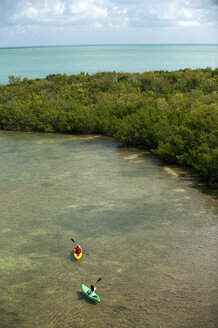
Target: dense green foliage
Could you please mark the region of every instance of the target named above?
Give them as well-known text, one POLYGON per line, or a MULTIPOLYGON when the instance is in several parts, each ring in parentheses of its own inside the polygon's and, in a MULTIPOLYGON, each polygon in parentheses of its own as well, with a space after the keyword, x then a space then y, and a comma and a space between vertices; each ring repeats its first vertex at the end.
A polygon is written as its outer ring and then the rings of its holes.
POLYGON ((218 69, 207 69, 194 70, 188 69, 170 72, 160 71, 130 74, 111 72, 91 75, 82 73, 78 75, 50 75, 43 79, 30 80, 26 78, 22 80, 13 76, 9 77, 9 85, 0 85, 0 129, 13 130, 73 133, 95 133, 113 136, 121 142, 127 145, 144 145, 169 163, 177 163, 193 167, 212 185, 216 185, 218 178, 218 171, 217 167, 218 159, 218 130, 217 126, 218 118, 218 100, 217 89, 218 69))

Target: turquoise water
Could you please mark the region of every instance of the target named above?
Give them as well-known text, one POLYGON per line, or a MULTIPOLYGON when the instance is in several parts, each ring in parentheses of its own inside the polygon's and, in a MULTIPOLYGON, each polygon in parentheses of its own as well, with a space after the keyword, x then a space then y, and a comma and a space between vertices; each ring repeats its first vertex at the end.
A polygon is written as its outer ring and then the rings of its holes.
POLYGON ((210 67, 214 68, 218 66, 218 45, 101 45, 95 46, 73 46, 47 47, 13 48, 0 48, 0 83, 4 84, 8 83, 8 76, 12 75, 17 76, 31 78, 42 78, 50 74, 65 73, 69 75, 83 72, 94 73, 103 71, 141 72, 155 70, 168 70, 168 71, 187 68, 203 68, 210 67))
POLYGON ((112 139, 98 136, 83 136, 6 132, 0 131, 0 253, 0 328, 85 328, 89 327, 106 328, 213 328, 217 327, 217 303, 218 299, 217 280, 217 224, 218 204, 216 198, 195 188, 195 180, 187 173, 178 168, 164 166, 149 153, 132 148, 125 149, 112 139), (102 280, 97 286, 97 292, 101 299, 101 304, 93 304, 81 294, 81 283, 88 285, 97 281, 100 276, 102 280), (74 261, 72 251, 74 246, 70 240, 71 236, 81 245, 89 255, 84 255, 81 261, 74 261))

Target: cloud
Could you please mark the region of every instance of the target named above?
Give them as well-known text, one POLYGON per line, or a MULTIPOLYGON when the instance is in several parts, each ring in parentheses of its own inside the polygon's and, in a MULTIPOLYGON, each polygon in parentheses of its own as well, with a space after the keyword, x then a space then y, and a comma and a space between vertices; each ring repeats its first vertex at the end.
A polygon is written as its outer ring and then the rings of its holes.
POLYGON ((86 25, 95 24, 96 28, 103 25, 106 28, 111 25, 123 27, 129 26, 158 26, 184 26, 183 22, 187 21, 187 25, 191 26, 191 22, 196 21, 195 26, 204 24, 213 25, 217 24, 218 10, 218 0, 197 0, 193 1, 189 0, 135 0, 133 1, 127 0, 43 0, 1 0, 0 5, 0 21, 2 26, 11 25, 21 25, 25 26, 45 24, 58 26, 80 24, 86 25))
POLYGON ((178 22, 181 21, 198 21, 198 25, 208 25, 212 22, 217 24, 218 11, 217 0, 160 0, 149 0, 145 1, 139 0, 134 0, 134 1, 126 3, 126 7, 129 13, 129 18, 133 25, 143 26, 162 27, 175 27, 179 25, 178 22))
POLYGON ((119 36, 121 40, 129 40, 130 36, 133 43, 140 34, 143 42, 146 42, 146 36, 151 35, 151 31, 162 35, 166 30, 169 35, 176 30, 181 34, 183 30, 192 32, 201 29, 205 36, 209 30, 210 35, 217 35, 218 0, 111 0, 0 0, 0 36, 6 40, 6 35, 18 35, 19 33, 28 34, 34 33, 40 39, 40 32, 44 39, 48 31, 54 35, 58 30, 66 35, 69 35, 69 43, 72 43, 71 33, 87 35, 87 40, 92 42, 88 36, 91 32, 96 41, 95 35, 114 33, 115 39, 119 36))
POLYGON ((49 25, 58 27, 63 25, 70 26, 83 25, 89 27, 90 25, 98 28, 103 26, 108 27, 113 23, 121 27, 127 24, 128 20, 127 13, 127 9, 123 6, 110 1, 111 0, 21 0, 15 1, 9 0, 11 4, 10 9, 6 0, 4 0, 0 8, 1 12, 0 19, 2 15, 7 16, 8 20, 3 22, 2 25, 14 26, 22 24, 23 28, 32 26, 49 25))
POLYGON ((188 21, 178 21, 178 26, 198 26, 201 24, 197 21, 190 21, 186 20, 188 21))
POLYGON ((108 16, 108 9, 104 7, 102 7, 102 8, 95 3, 91 0, 80 0, 82 1, 77 1, 73 3, 70 7, 70 12, 72 15, 76 15, 88 18, 92 18, 96 19, 100 18, 104 18, 108 16))

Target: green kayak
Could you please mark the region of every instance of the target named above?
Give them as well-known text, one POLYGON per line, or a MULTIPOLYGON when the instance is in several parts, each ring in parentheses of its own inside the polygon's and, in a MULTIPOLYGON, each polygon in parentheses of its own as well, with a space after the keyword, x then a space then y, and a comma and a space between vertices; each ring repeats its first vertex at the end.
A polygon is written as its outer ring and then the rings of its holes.
POLYGON ((93 295, 89 295, 88 291, 89 292, 90 291, 91 293, 91 289, 83 284, 82 285, 82 290, 86 297, 87 297, 92 300, 96 302, 100 302, 100 298, 97 294, 93 295))

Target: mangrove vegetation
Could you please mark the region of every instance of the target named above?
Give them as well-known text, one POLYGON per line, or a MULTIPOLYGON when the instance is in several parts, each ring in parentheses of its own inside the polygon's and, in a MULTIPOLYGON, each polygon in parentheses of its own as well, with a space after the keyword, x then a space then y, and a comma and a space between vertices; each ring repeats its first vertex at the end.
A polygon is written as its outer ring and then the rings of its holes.
POLYGON ((218 179, 218 123, 218 96, 217 91, 218 83, 218 69, 207 68, 194 70, 188 69, 170 72, 164 71, 157 71, 141 73, 128 73, 102 72, 91 75, 83 73, 69 76, 65 74, 50 75, 43 79, 29 79, 10 76, 8 85, 0 85, 0 129, 22 131, 31 131, 92 134, 101 134, 114 137, 123 144, 130 146, 142 145, 158 155, 165 161, 169 163, 176 163, 192 167, 212 186, 216 186, 218 179))

